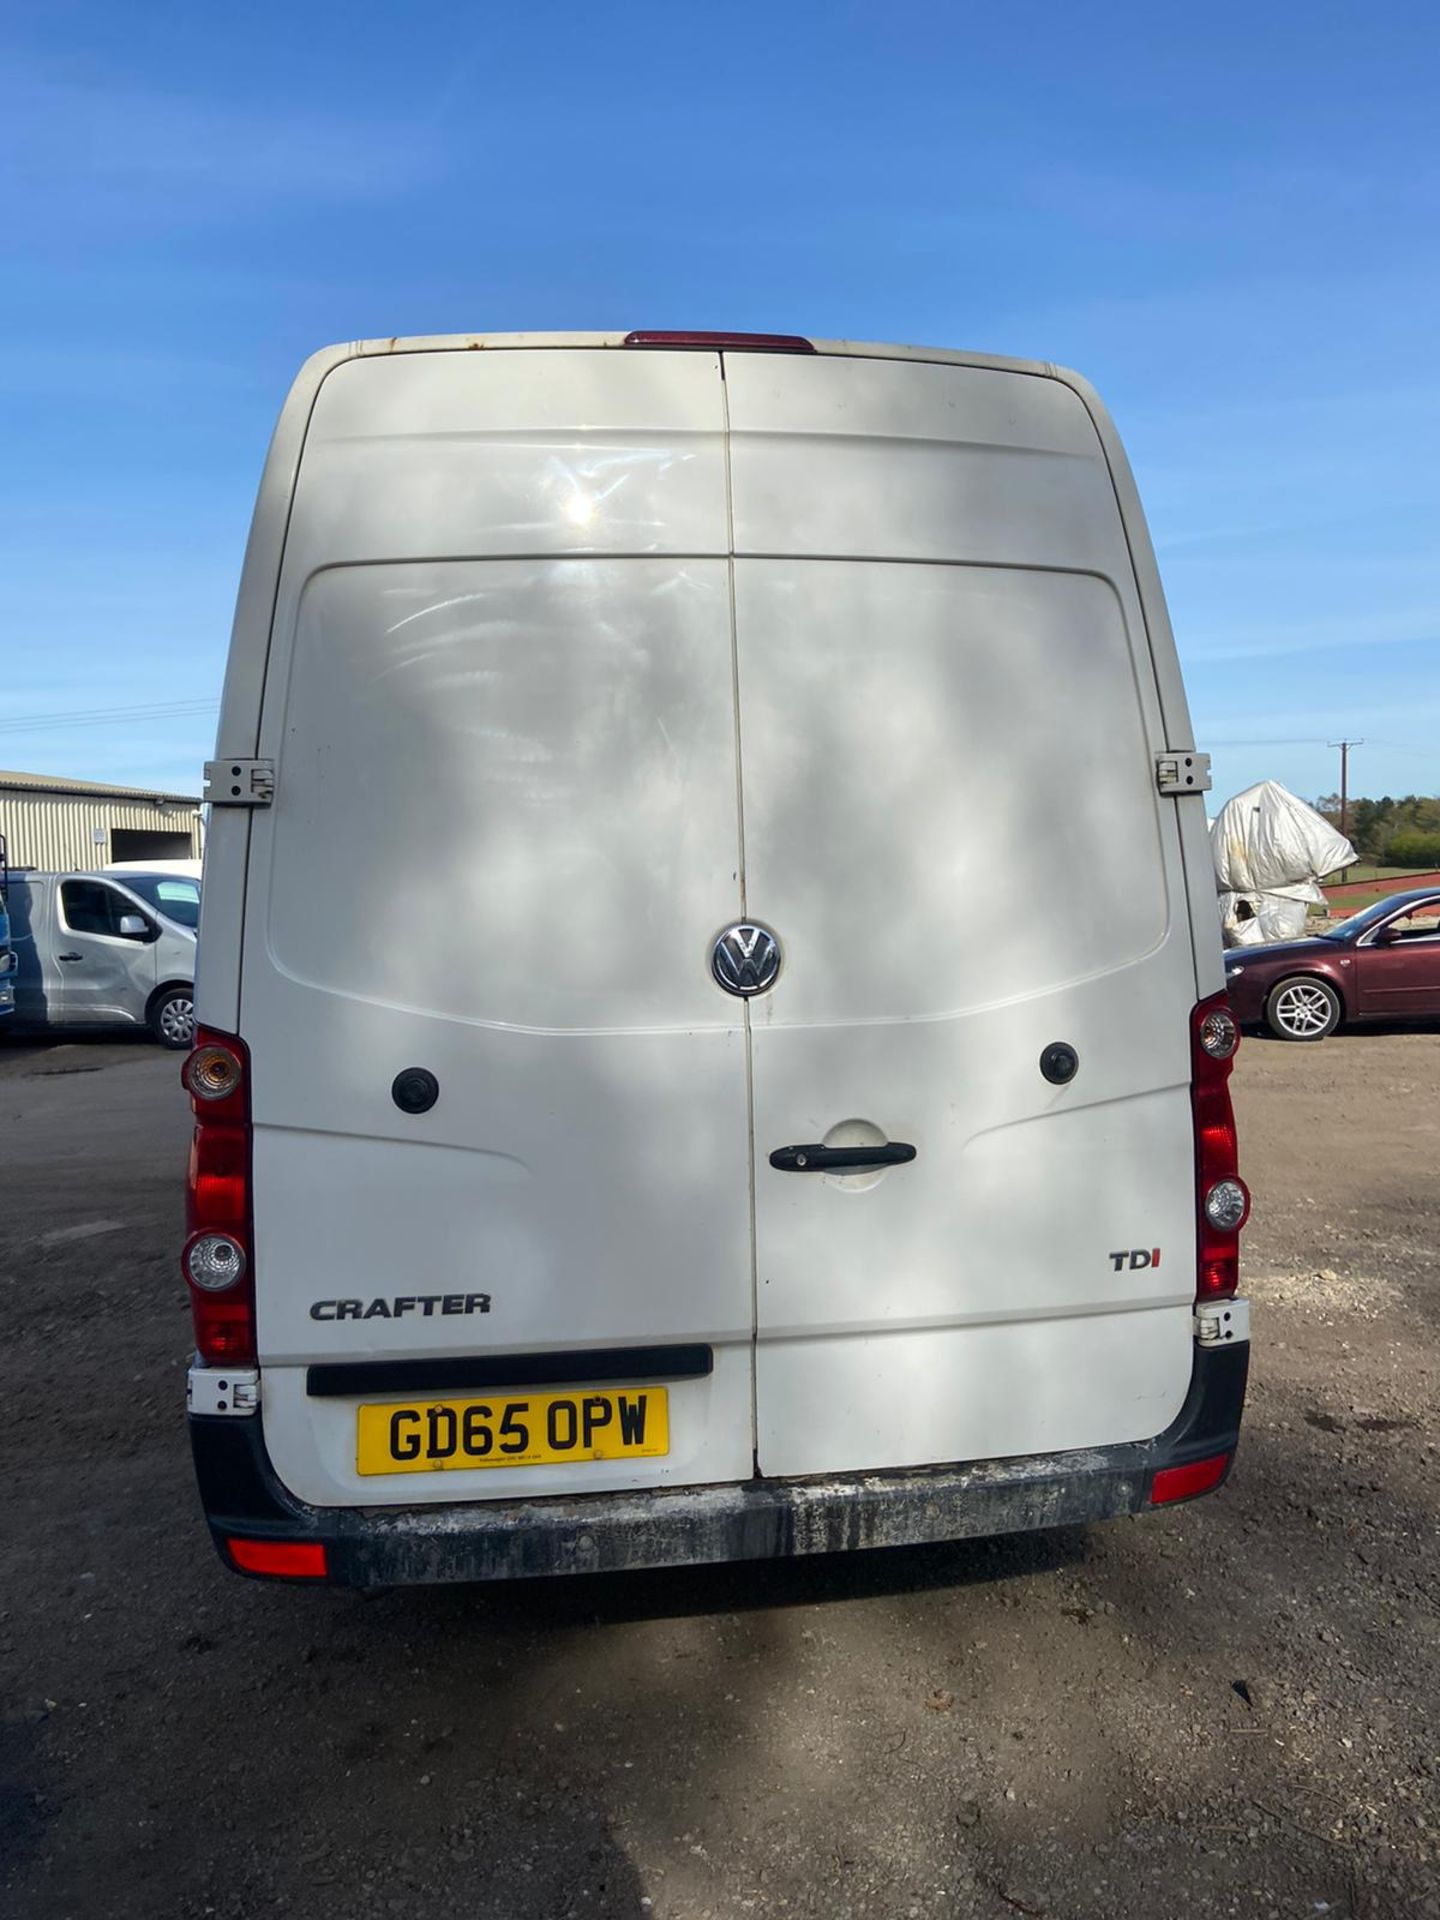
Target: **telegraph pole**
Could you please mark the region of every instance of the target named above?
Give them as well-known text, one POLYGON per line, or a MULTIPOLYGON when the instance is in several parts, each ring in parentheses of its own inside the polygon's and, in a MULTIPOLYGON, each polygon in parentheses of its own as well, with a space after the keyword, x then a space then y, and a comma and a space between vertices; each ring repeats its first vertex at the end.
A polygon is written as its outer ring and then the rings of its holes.
POLYGON ((1363 740, 1343 740, 1327 743, 1332 747, 1338 747, 1341 755, 1340 790, 1340 815, 1339 830, 1342 836, 1348 837, 1348 754, 1351 749, 1366 744, 1363 740))

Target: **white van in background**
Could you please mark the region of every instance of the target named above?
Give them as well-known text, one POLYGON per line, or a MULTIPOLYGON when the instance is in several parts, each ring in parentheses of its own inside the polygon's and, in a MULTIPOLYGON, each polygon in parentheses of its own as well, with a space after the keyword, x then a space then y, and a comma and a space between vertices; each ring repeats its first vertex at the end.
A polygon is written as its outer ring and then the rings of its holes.
POLYGON ((109 873, 121 873, 142 872, 192 880, 198 884, 202 875, 202 862, 197 859, 162 859, 150 861, 126 861, 109 863, 102 871, 109 873))
POLYGON ((247 553, 212 768, 195 1050, 184 1072, 197 1119, 184 1264, 197 1326, 190 1423, 203 1501, 223 1558, 242 1572, 361 1585, 653 1566, 927 1540, 1083 1522, 1205 1492, 1223 1480, 1236 1445, 1249 1348, 1236 1245, 1246 1212, 1227 1084, 1237 1031, 1226 1007, 1197 755, 1153 555, 1123 450, 1091 389, 1054 366, 935 351, 751 336, 629 334, 390 340, 328 349, 305 366, 279 419, 247 553))
POLYGON ((197 880, 142 868, 115 877, 86 870, 50 874, 32 869, 11 870, 7 892, 14 954, 14 1030, 147 1028, 160 1046, 189 1051, 195 1036, 193 1002, 200 886, 197 880))

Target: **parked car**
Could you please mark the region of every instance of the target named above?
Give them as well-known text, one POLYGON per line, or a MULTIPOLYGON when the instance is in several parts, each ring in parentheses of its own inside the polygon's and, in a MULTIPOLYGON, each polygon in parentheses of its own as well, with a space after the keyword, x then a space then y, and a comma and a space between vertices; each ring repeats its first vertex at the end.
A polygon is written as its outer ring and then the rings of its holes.
POLYGON ((1211 1491, 1236 1449, 1249 1344, 1237 1248, 1245 1214, 1227 1080, 1238 1031, 1225 1002, 1200 763, 1140 502, 1109 417, 1084 381, 1036 362, 766 337, 643 335, 392 341, 327 350, 301 371, 272 441, 241 583, 209 799, 196 1049, 184 1071, 196 1118, 184 1266, 195 1322, 189 1425, 203 1500, 224 1563, 244 1573, 365 1585, 619 1569, 875 1546, 1085 1522, 1211 1491))
POLYGON ((1319 934, 1304 939, 1232 950, 1225 955, 1225 972, 1232 1008, 1243 1026, 1266 1027, 1281 1040, 1320 1041, 1341 1024, 1440 1015, 1440 889, 1422 889, 1390 895, 1319 934))
POLYGON ((115 1027, 147 1026, 160 1044, 173 1050, 190 1047, 194 1030, 193 991, 200 884, 191 878, 167 874, 127 873, 122 877, 86 872, 56 873, 11 870, 8 899, 16 960, 14 1025, 18 1028, 115 1027))

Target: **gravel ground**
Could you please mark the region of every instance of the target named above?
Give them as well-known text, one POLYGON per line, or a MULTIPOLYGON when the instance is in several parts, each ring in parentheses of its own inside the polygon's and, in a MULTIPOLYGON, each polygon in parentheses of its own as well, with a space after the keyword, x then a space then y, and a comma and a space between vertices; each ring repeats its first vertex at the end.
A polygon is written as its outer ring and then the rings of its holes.
POLYGON ((220 1569, 201 1528, 182 1426, 186 1306, 175 1268, 186 1117, 173 1059, 144 1044, 0 1045, 0 1446, 0 1904, 13 1920, 461 1914, 472 1920, 560 1920, 560 1916, 994 1916, 1440 1916, 1440 1633, 1437 1629, 1437 1376, 1440 1372, 1440 1032, 1340 1035, 1317 1048, 1248 1041, 1236 1076, 1245 1162, 1258 1202, 1246 1242, 1256 1341, 1247 1432, 1233 1479, 1214 1500, 1093 1530, 773 1566, 362 1597, 243 1583, 220 1569))

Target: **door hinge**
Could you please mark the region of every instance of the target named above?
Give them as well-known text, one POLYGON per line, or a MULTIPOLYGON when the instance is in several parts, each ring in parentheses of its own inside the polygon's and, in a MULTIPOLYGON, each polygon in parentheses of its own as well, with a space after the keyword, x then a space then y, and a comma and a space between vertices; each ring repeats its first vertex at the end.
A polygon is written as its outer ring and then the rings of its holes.
POLYGON ((259 1377, 257 1368, 238 1369, 191 1367, 187 1375, 187 1411, 193 1415, 253 1415, 259 1406, 259 1377))
POLYGON ((272 803, 275 789, 275 766, 273 760, 236 757, 205 762, 203 799, 213 807, 246 807, 267 806, 272 803))
POLYGON ((1211 789, 1210 754, 1191 750, 1167 750, 1156 755, 1155 762, 1157 786, 1161 795, 1176 796, 1191 793, 1202 793, 1211 789))
POLYGON ((1247 1300, 1231 1299, 1197 1306, 1194 1315, 1195 1340, 1201 1347, 1214 1347, 1248 1342, 1250 1338, 1250 1306, 1247 1300))

